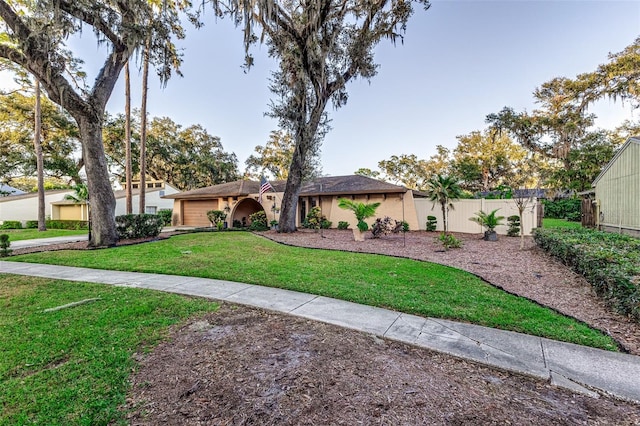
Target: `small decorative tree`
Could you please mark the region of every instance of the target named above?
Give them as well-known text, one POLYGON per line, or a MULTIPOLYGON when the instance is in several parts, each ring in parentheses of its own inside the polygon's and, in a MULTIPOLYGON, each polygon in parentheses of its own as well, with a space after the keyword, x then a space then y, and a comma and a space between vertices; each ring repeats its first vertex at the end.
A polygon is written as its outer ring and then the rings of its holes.
POLYGON ((486 228, 484 235, 484 240, 489 241, 497 241, 497 234, 494 229, 499 225, 501 225, 503 220, 504 220, 504 216, 499 216, 495 213, 500 209, 496 209, 488 214, 482 211, 477 212, 475 217, 468 219, 477 223, 486 228))
POLYGON ((437 219, 435 216, 429 215, 428 217, 427 215, 426 227, 426 231, 432 232, 436 231, 437 225, 437 219))
POLYGON ((358 241, 363 241, 364 237, 363 233, 369 229, 369 225, 363 220, 374 216, 377 208, 380 206, 380 202, 372 203, 367 203, 357 202, 344 198, 338 199, 338 206, 343 209, 353 211, 357 221, 357 230, 354 228, 354 238, 358 241))
POLYGON ((218 210, 211 210, 207 212, 207 217, 213 226, 216 226, 218 230, 222 230, 224 227, 224 222, 227 216, 227 215, 224 211, 218 210))
POLYGON ((507 218, 507 222, 508 228, 507 235, 511 237, 515 237, 519 236, 520 232, 520 216, 518 215, 512 215, 507 218))

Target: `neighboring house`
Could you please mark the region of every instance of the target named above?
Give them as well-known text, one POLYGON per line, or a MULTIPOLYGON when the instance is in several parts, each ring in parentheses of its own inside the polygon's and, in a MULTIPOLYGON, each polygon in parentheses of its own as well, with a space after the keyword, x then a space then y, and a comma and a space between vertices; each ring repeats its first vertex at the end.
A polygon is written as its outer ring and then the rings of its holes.
POLYGON ((15 195, 25 194, 25 191, 20 190, 5 184, 0 184, 0 197, 15 195))
MULTIPOLYGON (((24 194, 0 197, 0 223, 8 220, 24 222, 30 220, 37 220, 38 214, 38 192, 24 194)), ((52 208, 51 204, 63 200, 66 195, 75 193, 70 189, 57 190, 45 191, 45 214, 52 218, 52 208)))
POLYGON ((624 233, 640 237, 640 137, 630 137, 622 146, 613 158, 604 168, 593 183, 595 190, 595 202, 597 209, 596 222, 600 229, 606 231, 624 233))
MULTIPOLYGON (((88 212, 86 203, 79 203, 65 199, 65 195, 75 195, 75 191, 71 189, 45 191, 46 216, 54 220, 88 220, 88 212)), ((0 197, 0 223, 7 220, 21 221, 24 225, 26 221, 37 220, 38 202, 38 193, 34 192, 25 194, 0 197)), ((146 213, 154 214, 163 209, 172 209, 174 202, 162 197, 178 193, 177 189, 168 184, 153 182, 151 187, 146 189, 145 196, 146 213)), ((124 190, 114 191, 116 199, 116 206, 115 215, 124 215, 126 210, 126 195, 124 190)), ((132 194, 132 201, 133 213, 137 215, 139 208, 139 189, 133 189, 132 194)))
MULTIPOLYGON (((174 194, 180 192, 176 188, 162 182, 154 182, 146 184, 148 187, 145 192, 145 213, 155 214, 160 210, 166 209, 171 210, 173 206, 173 201, 162 198, 166 195, 174 194)), ((87 207, 86 203, 77 203, 72 200, 62 200, 52 203, 51 218, 55 220, 88 220, 87 207)), ((126 214, 126 190, 119 190, 114 192, 116 203, 115 215, 117 216, 126 214)), ((138 214, 139 208, 140 190, 137 188, 132 190, 132 202, 133 214, 138 214)))
MULTIPOLYGON (((381 202, 375 217, 389 216, 397 220, 404 220, 408 222, 410 229, 419 229, 414 200, 414 196, 423 198, 424 194, 396 185, 357 175, 349 176, 325 177, 317 178, 303 185, 299 195, 296 219, 296 225, 300 226, 311 209, 316 206, 320 206, 322 214, 336 227, 340 221, 349 222, 352 229, 357 223, 352 212, 338 207, 338 198, 349 198, 356 201, 368 203, 381 202)), ((198 226, 210 226, 206 212, 212 210, 221 210, 227 212, 227 225, 239 224, 248 225, 250 215, 262 210, 266 212, 268 221, 278 220, 286 181, 270 181, 274 190, 263 194, 262 203, 258 203, 260 183, 256 181, 240 180, 166 196, 165 198, 174 200, 173 214, 173 225, 198 226)), ((373 223, 373 218, 367 222, 373 223)))

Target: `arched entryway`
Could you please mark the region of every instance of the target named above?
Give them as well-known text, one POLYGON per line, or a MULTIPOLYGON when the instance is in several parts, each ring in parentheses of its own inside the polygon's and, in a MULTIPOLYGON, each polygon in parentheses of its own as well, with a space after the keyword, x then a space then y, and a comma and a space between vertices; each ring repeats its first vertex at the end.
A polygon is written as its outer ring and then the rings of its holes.
POLYGON ((239 201, 234 207, 227 220, 228 225, 234 227, 246 227, 250 225, 250 215, 260 211, 264 211, 263 206, 255 200, 251 198, 246 198, 239 201))

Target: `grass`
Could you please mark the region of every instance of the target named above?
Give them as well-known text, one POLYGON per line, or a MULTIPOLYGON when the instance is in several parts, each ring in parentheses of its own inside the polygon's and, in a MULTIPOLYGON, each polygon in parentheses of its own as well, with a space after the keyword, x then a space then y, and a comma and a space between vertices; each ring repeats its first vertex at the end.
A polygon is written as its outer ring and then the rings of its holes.
POLYGON ((582 226, 580 222, 570 221, 565 219, 543 218, 543 228, 561 228, 580 229, 582 226))
POLYGON ((53 425, 81 424, 92 425, 125 424, 124 414, 117 409, 124 403, 129 386, 129 375, 135 367, 134 353, 150 349, 164 337, 169 326, 190 316, 216 310, 217 305, 209 301, 152 291, 0 274, 0 390, 0 425, 34 424, 53 425), (85 299, 97 297, 101 300, 71 308, 45 313, 45 309, 85 299))
POLYGON ((88 230, 70 230, 54 229, 43 231, 42 232, 35 229, 4 230, 0 229, 0 234, 9 234, 10 241, 15 241, 33 239, 78 235, 87 235, 88 230))
POLYGON ((610 337, 581 323, 523 298, 512 295, 493 287, 470 273, 437 264, 377 255, 310 249, 284 246, 248 233, 203 233, 175 236, 170 239, 146 244, 91 251, 69 251, 47 252, 12 257, 11 260, 116 270, 159 273, 222 279, 276 287, 316 294, 419 315, 457 320, 611 350, 616 350, 616 344, 610 337))

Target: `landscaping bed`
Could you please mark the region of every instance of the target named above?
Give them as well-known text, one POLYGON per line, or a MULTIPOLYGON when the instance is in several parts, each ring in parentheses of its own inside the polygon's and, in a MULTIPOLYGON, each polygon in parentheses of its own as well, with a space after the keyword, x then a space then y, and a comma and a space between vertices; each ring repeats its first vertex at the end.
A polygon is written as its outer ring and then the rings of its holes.
POLYGON ((640 356, 640 323, 625 315, 615 312, 596 292, 583 276, 579 275, 537 246, 531 237, 525 237, 524 249, 520 251, 520 238, 501 236, 497 242, 482 241, 482 234, 453 234, 464 243, 462 248, 444 251, 437 238, 439 234, 435 232, 414 231, 404 234, 395 234, 377 239, 368 238, 363 242, 354 242, 352 232, 332 229, 319 232, 304 230, 291 234, 280 234, 270 231, 261 234, 275 241, 298 246, 382 254, 404 257, 447 265, 473 273, 490 283, 511 293, 522 296, 582 321, 612 336, 630 353, 640 356))

